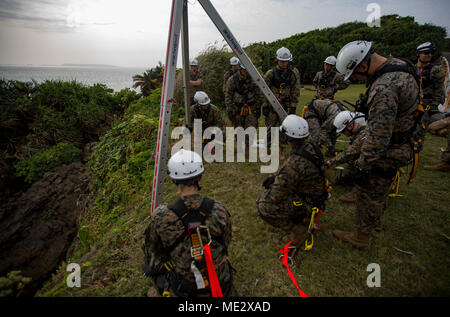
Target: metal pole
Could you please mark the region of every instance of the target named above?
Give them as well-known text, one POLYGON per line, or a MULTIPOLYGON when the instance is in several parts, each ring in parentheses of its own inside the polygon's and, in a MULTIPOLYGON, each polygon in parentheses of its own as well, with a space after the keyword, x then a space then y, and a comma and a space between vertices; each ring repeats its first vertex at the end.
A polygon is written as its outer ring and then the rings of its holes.
POLYGON ((185 115, 185 123, 187 127, 191 127, 190 109, 191 93, 189 83, 190 78, 189 73, 190 66, 189 65, 189 44, 188 21, 188 6, 187 0, 183 0, 182 28, 182 47, 183 69, 183 79, 184 93, 185 115))
POLYGON ((283 121, 287 114, 258 71, 244 51, 219 14, 209 0, 198 0, 201 5, 231 48, 245 67, 250 75, 279 116, 281 121, 283 121))
POLYGON ((154 173, 152 193, 151 215, 153 216, 153 212, 161 203, 163 199, 164 178, 168 147, 168 140, 170 125, 170 119, 172 106, 174 101, 173 99, 178 50, 180 35, 181 23, 183 7, 183 0, 172 0, 172 7, 170 19, 169 35, 168 40, 162 90, 160 115, 156 149, 154 173))

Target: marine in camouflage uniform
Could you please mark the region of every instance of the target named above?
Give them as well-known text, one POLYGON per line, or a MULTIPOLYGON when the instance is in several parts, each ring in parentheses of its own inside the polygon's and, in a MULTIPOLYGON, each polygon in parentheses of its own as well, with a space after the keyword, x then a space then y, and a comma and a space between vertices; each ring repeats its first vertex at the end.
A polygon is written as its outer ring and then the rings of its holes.
POLYGON ((191 99, 191 104, 195 104, 195 100, 193 98, 196 92, 202 90, 202 86, 203 82, 202 81, 202 77, 203 77, 198 68, 198 66, 191 66, 189 72, 189 88, 191 99), (198 81, 200 81, 200 84, 198 84, 198 81))
POLYGON ((240 68, 240 64, 238 59, 236 57, 232 57, 230 60, 230 62, 231 68, 227 71, 224 73, 224 77, 223 90, 224 96, 226 93, 226 87, 228 79, 233 76, 236 72, 238 72, 240 68))
POLYGON ((349 163, 351 165, 359 158, 362 146, 364 142, 368 135, 368 131, 365 126, 360 126, 354 135, 352 136, 349 147, 339 153, 328 161, 328 166, 333 166, 345 163, 349 163))
POLYGON ((326 99, 334 99, 334 96, 337 91, 345 89, 350 85, 350 81, 348 80, 345 81, 343 76, 333 69, 328 72, 322 71, 317 72, 313 80, 313 83, 317 91, 316 98, 321 99, 319 98, 326 99))
MULTIPOLYGON (((359 158, 361 150, 362 145, 368 134, 368 131, 365 126, 359 126, 356 130, 352 136, 350 140, 350 145, 344 150, 340 152, 334 157, 327 161, 327 165, 330 167, 345 163, 348 163, 348 167, 344 175, 337 179, 335 185, 341 184, 350 183, 354 185, 355 178, 357 175, 357 171, 355 168, 355 161, 359 158)), ((356 189, 357 188, 353 187, 352 191, 346 194, 339 197, 339 201, 346 203, 356 203, 356 189)))
POLYGON ((203 131, 210 127, 217 127, 220 129, 224 130, 226 125, 221 113, 219 109, 213 104, 208 105, 207 109, 203 109, 202 106, 197 103, 192 106, 190 110, 191 121, 193 125, 195 119, 202 119, 202 127, 203 131))
MULTIPOLYGON (((325 188, 325 179, 322 171, 316 164, 323 162, 323 158, 319 148, 311 143, 305 138, 297 140, 287 138, 292 151, 276 175, 266 178, 263 184, 264 190, 260 193, 256 202, 259 214, 262 219, 271 225, 280 229, 291 235, 293 240, 293 245, 298 247, 305 241, 308 236, 307 226, 309 225, 313 206, 324 210, 325 204, 328 194, 325 188), (314 162, 309 159, 305 156, 304 151, 308 153, 310 158, 314 158, 314 162)), ((289 114, 285 121, 291 116, 289 114)))
POLYGON ((404 61, 393 57, 385 58, 373 51, 371 42, 361 41, 355 41, 348 44, 342 48, 338 56, 337 68, 342 73, 346 73, 359 80, 364 79, 368 80, 367 103, 368 114, 367 127, 368 134, 361 147, 361 152, 356 164, 360 174, 358 178, 356 207, 357 211, 357 232, 346 232, 334 229, 333 233, 337 238, 349 243, 360 249, 368 249, 370 244, 370 234, 380 223, 386 204, 391 185, 398 169, 411 161, 413 154, 410 139, 417 129, 417 124, 415 116, 418 105, 419 86, 414 76, 413 64, 409 65, 404 61), (359 61, 354 61, 353 65, 349 62, 348 58, 354 58, 352 54, 355 50, 363 55, 359 61), (398 70, 400 65, 409 72, 398 70), (354 68, 349 70, 349 64, 354 68))
POLYGON ((426 110, 422 118, 422 122, 425 128, 419 130, 419 136, 424 141, 429 124, 442 118, 442 114, 438 110, 439 104, 443 104, 445 101, 445 87, 444 82, 445 78, 441 65, 434 65, 431 61, 436 50, 434 46, 431 42, 427 42, 418 46, 416 50, 416 54, 418 58, 416 65, 416 72, 421 77, 421 81, 423 93, 423 105, 426 110))
POLYGON ((348 110, 339 102, 334 100, 323 99, 325 100, 315 99, 308 104, 306 109, 304 112, 304 118, 308 123, 310 131, 310 140, 319 145, 326 147, 330 155, 334 157, 335 146, 337 139, 336 129, 333 125, 334 118, 342 111, 348 110))
MULTIPOLYGON (((295 114, 300 95, 300 74, 297 68, 291 65, 289 65, 286 69, 282 69, 277 65, 266 72, 264 79, 271 90, 280 103, 284 110, 289 114, 295 114)), ((271 142, 271 127, 279 127, 281 122, 278 115, 270 104, 264 98, 264 103, 262 107, 263 113, 265 117, 265 124, 268 129, 267 141, 269 145, 271 142)), ((280 137, 280 145, 281 147, 285 146, 286 141, 284 137, 280 137)))
MULTIPOLYGON (((207 283, 205 288, 198 289, 192 264, 196 266, 204 279, 208 277, 204 259, 195 261, 191 253, 192 244, 190 234, 182 219, 189 218, 191 214, 204 212, 206 216, 203 223, 209 230, 211 238, 210 248, 214 267, 224 296, 228 295, 231 289, 232 281, 232 267, 228 260, 228 250, 232 237, 231 215, 224 205, 217 201, 210 200, 198 193, 199 188, 198 183, 200 177, 176 182, 181 193, 179 200, 168 206, 163 204, 156 209, 144 234, 144 241, 142 247, 144 254, 144 272, 146 276, 151 277, 160 295, 168 294, 172 297, 180 296, 185 297, 210 296, 210 288, 207 283), (175 206, 180 203, 185 208, 183 212, 187 212, 186 216, 179 216, 176 211, 175 206), (201 208, 205 201, 209 201, 211 208, 209 212, 201 208), (183 191, 188 188, 189 194, 184 195, 183 191), (193 191, 193 187, 198 189, 193 191)), ((203 245, 209 244, 209 238, 202 228, 201 240, 203 245)), ((183 176, 192 171, 197 172, 199 168, 186 166, 187 173, 182 172, 183 176)), ((169 177, 172 177, 169 163, 169 177)), ((182 166, 189 165, 187 160, 182 166)))
POLYGON ((261 111, 262 96, 259 88, 248 74, 247 70, 246 71, 243 67, 227 80, 225 92, 225 101, 227 114, 234 127, 241 127, 245 129, 249 127, 258 127, 258 118, 260 117, 261 111))

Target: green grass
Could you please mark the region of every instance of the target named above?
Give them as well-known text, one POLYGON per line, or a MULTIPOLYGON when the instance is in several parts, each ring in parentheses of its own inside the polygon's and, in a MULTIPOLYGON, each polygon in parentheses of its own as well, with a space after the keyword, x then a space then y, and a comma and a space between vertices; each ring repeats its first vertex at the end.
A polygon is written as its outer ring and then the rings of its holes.
MULTIPOLYGON (((449 271, 450 255, 448 241, 450 234, 448 208, 450 201, 448 190, 450 185, 448 173, 427 171, 422 169, 423 165, 439 163, 440 148, 446 146, 446 140, 428 135, 420 161, 420 168, 413 184, 406 185, 407 174, 401 178, 400 193, 404 197, 390 198, 383 219, 385 230, 379 233, 374 233, 370 250, 365 253, 335 239, 332 235, 332 229, 355 230, 355 205, 340 204, 337 199, 341 194, 349 192, 350 188, 335 186, 325 212, 320 219, 323 227, 316 237, 313 249, 308 252, 302 251, 291 268, 301 289, 309 296, 450 296, 449 271), (365 270, 370 263, 378 263, 381 268, 381 288, 370 288, 365 284, 369 273, 365 270), (396 250, 410 251, 413 256, 396 250)), ((237 271, 234 277, 235 296, 292 297, 299 296, 279 258, 283 244, 280 240, 284 233, 262 221, 258 215, 255 202, 263 180, 269 175, 260 173, 260 163, 247 163, 216 163, 206 164, 206 171, 201 182, 203 194, 224 203, 232 214, 233 236, 229 251, 231 263, 237 271)), ((71 289, 65 286, 64 277, 65 263, 41 290, 37 296, 145 296, 151 281, 142 275, 143 255, 141 249, 143 234, 150 217, 150 203, 151 188, 144 188, 111 212, 87 212, 81 223, 89 228, 89 248, 78 240, 74 245, 70 261, 86 265, 82 269, 82 284, 80 289, 71 289)), ((352 85, 347 90, 338 92, 335 98, 353 101, 365 90, 363 85, 352 85)), ((166 178, 164 201, 171 202, 177 198, 177 188, 166 178)), ((302 90, 300 105, 305 105, 315 93, 302 90)), ((327 173, 332 181, 337 175, 333 169, 327 173)), ((338 147, 344 147, 345 143, 340 142, 338 147)))

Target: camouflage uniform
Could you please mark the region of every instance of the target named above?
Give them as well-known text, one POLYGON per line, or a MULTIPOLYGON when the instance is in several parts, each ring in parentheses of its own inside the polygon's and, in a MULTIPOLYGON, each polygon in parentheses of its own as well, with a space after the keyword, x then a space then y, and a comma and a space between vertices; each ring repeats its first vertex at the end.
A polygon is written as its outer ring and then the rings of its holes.
POLYGON ((241 78, 238 72, 228 79, 225 91, 225 100, 227 112, 229 117, 232 122, 234 127, 242 127, 245 129, 251 126, 256 128, 258 125, 258 120, 261 110, 262 96, 260 90, 248 74, 245 78, 241 78))
MULTIPOLYGON (((202 80, 202 75, 198 69, 194 71, 191 68, 189 71, 189 80, 193 81, 202 80)), ((194 98, 193 98, 196 92, 199 91, 203 90, 202 88, 202 84, 198 86, 189 85, 190 94, 191 98, 191 104, 194 104, 195 102, 194 98)))
MULTIPOLYGON (((191 256, 191 244, 190 237, 186 234, 185 238, 180 239, 186 232, 184 225, 177 215, 165 205, 161 205, 156 209, 149 225, 145 232, 144 242, 142 246, 145 261, 144 272, 153 279, 159 290, 160 294, 164 291, 169 291, 172 296, 198 296, 194 275, 190 268, 193 260, 191 256), (173 268, 168 272, 165 267, 168 261, 173 268)), ((231 215, 222 203, 215 201, 210 214, 204 222, 209 228, 212 238, 211 249, 214 266, 224 295, 228 294, 231 288, 231 266, 228 260, 228 249, 232 236, 231 215)), ((204 198, 199 194, 184 197, 184 205, 189 209, 199 208, 204 198)), ((207 238, 202 236, 203 244, 208 243, 207 238)), ((209 287, 200 293, 208 294, 209 287)))
POLYGON ((441 66, 437 65, 430 64, 424 67, 419 67, 416 63, 416 68, 417 74, 421 76, 422 83, 423 97, 423 104, 426 109, 429 105, 429 110, 425 112, 422 118, 422 121, 425 126, 425 130, 420 130, 419 133, 420 137, 425 138, 425 134, 428 129, 429 124, 440 119, 441 115, 437 108, 439 104, 443 104, 445 101, 445 88, 444 83, 445 77, 441 66))
MULTIPOLYGON (((300 95, 300 74, 297 68, 290 66, 285 70, 283 71, 275 67, 267 71, 264 77, 265 81, 286 112, 289 114, 295 114, 300 95)), ((268 129, 267 140, 270 145, 271 139, 270 127, 280 127, 281 122, 279 117, 271 105, 264 99, 263 109, 263 113, 265 117, 265 124, 268 129)), ((282 137, 283 145, 286 142, 282 137)))
POLYGON ((338 113, 347 109, 341 104, 339 102, 326 99, 324 100, 316 99, 311 101, 304 113, 304 118, 308 123, 310 134, 310 140, 315 143, 321 145, 326 146, 331 153, 334 152, 334 148, 336 143, 337 137, 336 130, 333 124, 334 119, 338 113))
POLYGON ((192 125, 195 119, 202 119, 202 127, 203 131, 210 127, 217 127, 221 129, 224 129, 226 125, 221 113, 219 109, 214 105, 210 103, 206 110, 203 110, 200 105, 196 104, 191 107, 190 112, 192 125))
POLYGON ((229 78, 233 76, 236 72, 231 69, 228 70, 228 71, 224 73, 224 77, 223 90, 224 96, 226 93, 226 86, 229 78))
MULTIPOLYGON (((300 223, 308 225, 312 211, 312 207, 316 207, 324 209, 327 195, 324 186, 324 176, 312 162, 299 154, 301 150, 302 146, 295 146, 291 151, 290 155, 274 178, 271 185, 260 193, 257 202, 257 206, 260 217, 271 225, 287 231, 291 231, 295 225, 300 223), (295 206, 293 202, 298 202, 299 200, 303 206, 295 206)), ((306 143, 303 148, 312 155, 315 156, 315 152, 311 143, 306 143)))
POLYGON ((361 126, 351 138, 349 147, 339 153, 334 157, 329 160, 331 166, 340 165, 338 164, 348 163, 348 167, 343 175, 337 178, 335 185, 339 184, 354 183, 355 175, 357 175, 357 171, 354 166, 356 159, 358 159, 360 154, 362 145, 367 136, 368 131, 365 126, 361 126))
MULTIPOLYGON (((385 73, 376 78, 369 78, 369 88, 367 93, 368 119, 367 124, 368 134, 361 147, 361 154, 355 164, 365 173, 359 179, 357 186, 357 223, 359 230, 368 235, 379 223, 384 210, 392 181, 399 167, 406 165, 412 158, 412 149, 409 141, 412 133, 416 128, 416 123, 414 119, 414 114, 418 105, 418 97, 419 89, 416 81, 410 73, 399 71, 385 73)), ((376 71, 380 70, 389 65, 402 65, 406 63, 390 56, 376 71)))
POLYGON ((368 134, 368 131, 365 126, 361 126, 356 132, 353 136, 351 140, 350 145, 348 148, 341 152, 336 156, 329 160, 331 166, 346 163, 350 163, 350 165, 353 165, 354 161, 359 158, 362 146, 368 134))
POLYGON ((317 92, 316 98, 330 99, 334 99, 334 96, 337 90, 342 90, 347 88, 350 84, 349 80, 344 81, 344 76, 334 70, 332 70, 327 73, 325 71, 321 71, 317 72, 313 80, 313 83, 316 88, 317 92))

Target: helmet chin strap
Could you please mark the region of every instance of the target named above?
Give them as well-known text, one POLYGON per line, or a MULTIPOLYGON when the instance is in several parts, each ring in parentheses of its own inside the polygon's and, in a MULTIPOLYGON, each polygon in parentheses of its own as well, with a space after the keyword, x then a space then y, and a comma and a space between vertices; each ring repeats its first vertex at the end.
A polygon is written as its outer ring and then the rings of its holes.
POLYGON ((362 62, 365 61, 367 61, 367 68, 365 72, 354 72, 354 74, 356 74, 364 76, 368 78, 370 77, 369 72, 369 71, 371 64, 371 58, 374 52, 374 51, 372 48, 367 54, 365 58, 364 58, 362 62))

